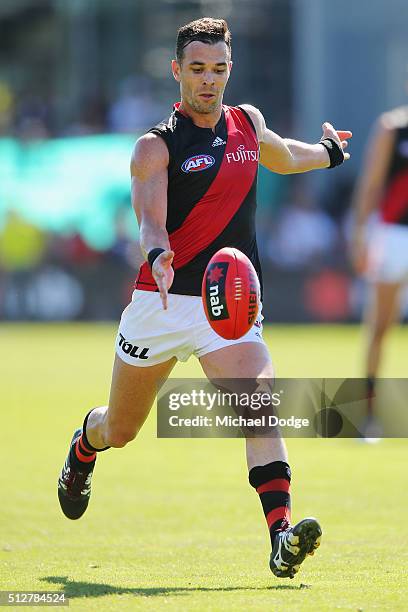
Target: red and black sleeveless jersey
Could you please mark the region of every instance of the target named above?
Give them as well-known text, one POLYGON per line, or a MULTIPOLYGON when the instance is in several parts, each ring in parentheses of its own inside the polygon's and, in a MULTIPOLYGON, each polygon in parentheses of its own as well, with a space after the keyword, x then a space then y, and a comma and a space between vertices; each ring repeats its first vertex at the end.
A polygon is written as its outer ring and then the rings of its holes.
MULTIPOLYGON (((159 135, 164 139, 169 151, 168 182, 168 203, 166 227, 169 237, 171 248, 175 253, 173 264, 175 274, 170 293, 200 296, 202 280, 208 261, 222 247, 238 248, 251 260, 258 274, 262 286, 261 272, 255 233, 256 192, 259 152, 259 147, 254 125, 245 111, 239 107, 224 106, 215 130, 197 127, 191 119, 178 110, 179 102, 168 120, 160 123, 149 131, 159 135)), ((150 291, 158 290, 146 261, 141 267, 135 282, 135 288, 150 291)))
POLYGON ((387 223, 404 225, 408 225, 408 106, 405 110, 405 120, 395 130, 395 140, 393 154, 391 159, 387 177, 385 191, 381 203, 380 208, 382 220, 387 223))

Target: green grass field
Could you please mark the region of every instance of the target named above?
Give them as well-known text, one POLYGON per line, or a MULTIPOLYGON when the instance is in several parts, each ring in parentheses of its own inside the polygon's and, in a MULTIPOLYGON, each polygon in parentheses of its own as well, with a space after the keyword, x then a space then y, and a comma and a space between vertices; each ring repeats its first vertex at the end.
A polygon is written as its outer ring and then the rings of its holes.
MULTIPOLYGON (((406 472, 407 441, 386 440, 377 445, 365 445, 353 440, 288 440, 292 471, 292 513, 294 521, 311 514, 320 518, 324 532, 322 545, 316 555, 306 560, 295 580, 279 580, 270 573, 267 529, 257 496, 247 483, 243 440, 158 440, 155 436, 155 415, 153 411, 140 437, 124 449, 105 452, 97 462, 90 508, 81 521, 71 522, 63 517, 56 497, 56 482, 72 433, 90 407, 107 402, 115 327, 111 325, 0 325, 1 419, 0 590, 57 590, 69 597, 71 610, 125 611, 142 610, 250 611, 257 610, 407 610, 408 593, 408 492, 406 472)), ((361 371, 361 333, 358 327, 276 327, 265 330, 279 376, 358 376, 361 371)), ((382 375, 407 378, 408 328, 399 328, 390 335, 382 375)), ((200 376, 199 362, 193 360, 176 368, 174 376, 200 376)))

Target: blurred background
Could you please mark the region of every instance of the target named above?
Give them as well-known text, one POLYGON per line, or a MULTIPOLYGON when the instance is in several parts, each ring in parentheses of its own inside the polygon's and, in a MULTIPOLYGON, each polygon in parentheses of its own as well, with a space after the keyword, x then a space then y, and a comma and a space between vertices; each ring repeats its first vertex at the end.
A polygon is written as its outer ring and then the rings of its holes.
MULTIPOLYGON (((136 138, 170 112, 173 102, 178 100, 178 88, 169 71, 178 27, 201 16, 226 17, 232 31, 234 68, 224 101, 229 104, 250 103, 262 109, 269 127, 283 136, 315 142, 321 137, 321 122, 328 120, 340 129, 352 129, 351 161, 332 172, 322 171, 300 176, 278 176, 259 169, 259 244, 265 276, 265 312, 267 320, 283 322, 348 322, 360 319, 365 291, 362 281, 353 277, 347 254, 352 189, 361 167, 365 144, 372 124, 380 112, 406 102, 408 46, 408 2, 404 0, 241 0, 0 0, 0 320, 116 320, 130 298, 135 275, 141 260, 136 219, 130 205, 129 159, 136 138)), ((408 295, 402 308, 408 316, 408 295)))

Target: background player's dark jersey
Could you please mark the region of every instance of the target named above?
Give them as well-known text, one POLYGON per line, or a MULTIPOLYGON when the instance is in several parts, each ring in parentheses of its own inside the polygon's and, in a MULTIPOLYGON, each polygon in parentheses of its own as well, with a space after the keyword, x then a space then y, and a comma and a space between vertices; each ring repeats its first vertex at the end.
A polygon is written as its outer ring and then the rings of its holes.
POLYGON ((404 225, 408 225, 408 106, 404 109, 397 109, 398 116, 400 113, 402 120, 399 125, 395 130, 395 141, 387 177, 385 191, 380 208, 383 221, 389 223, 404 225))
MULTIPOLYGON (((175 275, 170 293, 201 296, 201 284, 205 269, 212 255, 222 247, 235 247, 246 254, 252 262, 262 283, 255 230, 256 190, 259 153, 259 147, 255 129, 251 120, 244 110, 239 107, 223 106, 221 117, 214 131, 196 126, 189 117, 180 112, 176 103, 173 112, 167 121, 162 122, 150 130, 163 138, 169 150, 168 183, 168 203, 166 227, 172 249, 175 253, 173 264, 175 275)), ((143 263, 135 282, 135 288, 150 291, 158 290, 147 263, 143 263)))

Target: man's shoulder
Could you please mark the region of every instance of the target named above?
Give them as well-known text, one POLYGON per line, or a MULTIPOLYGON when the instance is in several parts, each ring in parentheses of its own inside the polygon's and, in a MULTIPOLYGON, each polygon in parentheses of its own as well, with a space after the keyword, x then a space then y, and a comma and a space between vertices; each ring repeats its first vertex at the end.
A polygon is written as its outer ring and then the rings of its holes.
POLYGON ((255 116, 262 115, 261 111, 256 107, 250 104, 246 103, 238 103, 240 104, 232 105, 223 105, 223 108, 233 112, 236 111, 244 111, 245 115, 255 116))
POLYGON ((261 114, 261 111, 256 107, 248 103, 241 103, 237 105, 236 104, 236 108, 239 108, 245 111, 245 112, 249 112, 255 114, 261 114))
POLYGON ((256 107, 250 104, 242 103, 233 108, 236 108, 242 110, 250 120, 252 124, 257 135, 258 141, 262 142, 266 126, 265 124, 265 120, 260 110, 256 107))
POLYGON ((169 153, 165 141, 158 134, 147 132, 136 141, 131 158, 131 173, 136 175, 135 168, 145 168, 149 167, 154 168, 163 166, 167 166, 169 159, 169 153))

